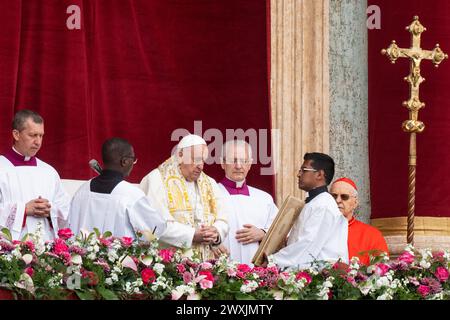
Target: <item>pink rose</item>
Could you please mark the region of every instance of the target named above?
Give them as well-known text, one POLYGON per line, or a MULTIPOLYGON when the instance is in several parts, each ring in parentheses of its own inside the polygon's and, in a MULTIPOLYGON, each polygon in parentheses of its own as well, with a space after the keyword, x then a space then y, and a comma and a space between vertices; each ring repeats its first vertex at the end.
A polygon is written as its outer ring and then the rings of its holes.
POLYGON ((259 267, 254 267, 251 272, 254 273, 256 273, 259 277, 263 277, 266 276, 267 272, 265 268, 259 267))
POLYGON ((201 271, 197 273, 199 274, 197 275, 201 276, 205 276, 205 279, 210 281, 213 282, 214 282, 214 277, 210 271, 201 271))
POLYGON ((228 268, 227 271, 227 275, 231 277, 235 277, 236 275, 236 271, 232 268, 228 268))
POLYGON ((150 283, 152 283, 156 280, 156 276, 155 272, 151 269, 150 268, 146 268, 142 270, 141 275, 143 282, 146 285, 150 283))
POLYGON ((31 252, 35 252, 35 246, 33 242, 29 241, 25 241, 25 244, 31 252))
POLYGON ((185 266, 182 264, 177 264, 177 271, 181 274, 183 274, 186 270, 185 266))
POLYGON ((64 229, 60 229, 58 232, 58 237, 64 240, 68 240, 70 238, 74 235, 70 228, 66 228, 64 229))
POLYGON ((207 262, 202 262, 199 267, 201 268, 199 269, 206 270, 212 269, 213 265, 211 263, 207 262))
POLYGON ((442 261, 444 258, 444 254, 446 254, 442 251, 434 251, 436 252, 432 252, 432 256, 434 260, 435 259, 439 261, 442 261))
POLYGON ((422 295, 422 297, 425 297, 430 293, 431 289, 429 286, 423 285, 419 285, 418 290, 417 288, 418 293, 422 295))
POLYGON ((112 240, 110 236, 110 238, 106 238, 100 237, 102 238, 99 238, 100 243, 105 246, 108 247, 110 247, 112 243, 112 240))
POLYGON ((348 276, 347 278, 346 276, 346 281, 352 285, 353 287, 357 287, 357 283, 354 277, 348 276))
POLYGON ((280 273, 279 276, 282 280, 286 280, 285 281, 289 279, 290 275, 288 272, 284 271, 280 273))
POLYGON ((307 284, 311 283, 312 279, 312 277, 306 272, 298 272, 296 275, 296 280, 304 279, 306 280, 306 284, 307 284))
POLYGON ((448 280, 449 276, 449 272, 446 268, 442 267, 438 267, 436 270, 435 275, 438 280, 442 282, 444 282, 448 280))
POLYGON ((129 237, 123 237, 120 239, 123 246, 127 248, 131 246, 133 242, 133 238, 129 237))
POLYGON ((26 274, 27 273, 30 277, 32 277, 34 273, 34 269, 31 267, 29 267, 24 270, 26 274))
POLYGON ((204 289, 203 290, 212 288, 214 283, 214 277, 210 271, 201 271, 197 274, 200 276, 204 276, 204 279, 200 280, 200 288, 204 289))
POLYGON ((410 263, 414 262, 415 257, 410 252, 406 251, 399 256, 398 260, 404 262, 408 264, 412 264, 410 263))
POLYGON ((159 251, 159 255, 162 259, 164 263, 169 263, 172 259, 174 255, 174 251, 171 249, 162 249, 159 251))
POLYGON ((375 274, 379 275, 380 276, 384 276, 390 269, 391 268, 387 265, 382 263, 377 263, 375 266, 375 274))
POLYGON ((200 280, 200 284, 199 282, 201 288, 205 290, 206 289, 211 289, 213 286, 213 282, 209 280, 205 279, 200 280))
POLYGON ((68 247, 65 243, 64 240, 60 239, 61 238, 56 238, 54 241, 54 243, 53 252, 58 255, 62 255, 64 253, 68 253, 69 248, 68 247))
POLYGON ((246 264, 240 264, 237 266, 237 270, 243 273, 246 273, 251 272, 251 267, 246 264))
POLYGON ((60 256, 64 262, 65 265, 70 265, 72 261, 72 258, 69 252, 63 252, 59 254, 61 255, 60 256))
POLYGON ((266 268, 267 272, 272 273, 276 275, 278 275, 279 271, 277 267, 275 266, 270 267, 266 268))
POLYGON ((189 272, 184 272, 183 275, 183 279, 184 283, 188 284, 189 283, 193 280, 193 275, 189 272))

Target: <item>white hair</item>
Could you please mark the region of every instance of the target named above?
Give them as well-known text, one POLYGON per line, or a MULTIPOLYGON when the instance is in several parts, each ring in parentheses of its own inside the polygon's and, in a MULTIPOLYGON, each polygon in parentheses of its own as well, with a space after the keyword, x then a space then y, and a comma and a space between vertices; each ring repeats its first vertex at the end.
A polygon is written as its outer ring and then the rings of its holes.
POLYGON ((249 159, 252 159, 252 149, 249 143, 244 140, 228 140, 223 144, 222 151, 222 159, 226 158, 227 152, 232 146, 241 147, 247 148, 249 159))
POLYGON ((353 186, 346 182, 342 181, 335 181, 331 184, 333 185, 338 182, 342 182, 347 184, 345 185, 347 185, 352 189, 353 197, 354 195, 357 199, 358 197, 358 192, 353 186))

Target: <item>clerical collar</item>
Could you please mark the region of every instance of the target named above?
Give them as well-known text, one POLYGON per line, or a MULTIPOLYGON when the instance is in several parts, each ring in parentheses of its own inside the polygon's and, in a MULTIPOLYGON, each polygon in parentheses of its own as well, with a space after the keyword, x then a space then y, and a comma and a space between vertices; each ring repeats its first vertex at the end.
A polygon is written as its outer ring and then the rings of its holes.
POLYGON ((313 189, 308 192, 308 196, 305 200, 305 203, 308 203, 321 193, 328 192, 327 186, 326 185, 322 185, 324 186, 317 187, 313 189))
POLYGON ((226 177, 224 177, 221 181, 220 183, 226 188, 230 195, 239 195, 250 196, 249 189, 247 185, 245 180, 238 182, 232 180, 226 177))
POLYGON ((348 222, 348 226, 351 226, 356 220, 354 216, 352 216, 352 217, 348 222))
POLYGON ((113 190, 120 182, 124 180, 124 176, 122 173, 112 170, 104 169, 100 175, 91 180, 90 185, 90 191, 98 193, 110 194, 113 190))
POLYGON ((32 156, 34 157, 25 156, 21 154, 13 147, 12 148, 6 151, 4 155, 14 166, 37 166, 37 162, 36 157, 32 156))

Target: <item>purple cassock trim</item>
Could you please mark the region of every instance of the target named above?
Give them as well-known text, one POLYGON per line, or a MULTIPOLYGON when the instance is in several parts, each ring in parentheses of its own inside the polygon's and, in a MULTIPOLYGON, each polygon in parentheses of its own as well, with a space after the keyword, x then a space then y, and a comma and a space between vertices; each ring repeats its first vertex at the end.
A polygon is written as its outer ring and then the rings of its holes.
POLYGON ((3 156, 9 160, 14 166, 37 166, 37 162, 36 157, 32 157, 27 161, 25 161, 25 156, 22 155, 16 152, 12 149, 10 149, 4 153, 3 156))
POLYGON ((220 183, 226 188, 230 195, 239 195, 250 196, 249 189, 245 181, 241 187, 237 187, 236 182, 231 180, 226 177, 224 177, 221 181, 220 183))

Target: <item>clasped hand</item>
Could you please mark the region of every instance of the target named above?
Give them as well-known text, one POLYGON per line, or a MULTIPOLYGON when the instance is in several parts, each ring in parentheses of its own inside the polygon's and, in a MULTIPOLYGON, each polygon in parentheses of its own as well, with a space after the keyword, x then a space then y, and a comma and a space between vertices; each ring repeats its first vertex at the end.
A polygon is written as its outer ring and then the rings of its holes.
POLYGON ((49 201, 39 196, 37 199, 34 199, 30 201, 26 204, 26 215, 30 216, 39 217, 43 217, 45 218, 50 216, 51 205, 49 201))
POLYGON ((201 227, 195 230, 193 241, 195 243, 207 244, 211 244, 215 243, 218 239, 219 235, 219 233, 216 227, 212 226, 204 226, 202 225, 201 227))

